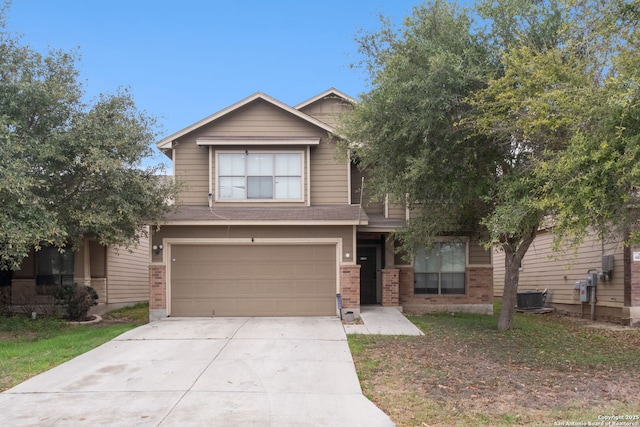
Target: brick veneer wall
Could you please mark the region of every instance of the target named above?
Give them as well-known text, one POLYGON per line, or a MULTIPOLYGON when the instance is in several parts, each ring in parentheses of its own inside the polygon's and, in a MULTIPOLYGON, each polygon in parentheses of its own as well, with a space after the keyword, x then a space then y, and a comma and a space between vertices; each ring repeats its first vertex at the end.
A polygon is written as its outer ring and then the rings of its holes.
POLYGON ((468 267, 466 271, 466 294, 462 295, 443 295, 421 294, 414 294, 414 273, 412 268, 401 268, 399 276, 399 295, 400 303, 406 312, 422 312, 437 311, 438 307, 449 307, 467 305, 491 305, 493 301, 493 270, 491 266, 485 267, 468 267))
POLYGON ((342 298, 342 304, 343 308, 360 309, 360 265, 355 264, 353 265, 342 265, 340 268, 340 291, 342 298))
POLYGON ((400 306, 399 292, 400 269, 382 269, 382 306, 400 306))
POLYGON ((159 309, 166 310, 167 306, 166 294, 166 266, 162 264, 151 264, 149 268, 150 288, 149 305, 150 310, 157 310, 159 309))

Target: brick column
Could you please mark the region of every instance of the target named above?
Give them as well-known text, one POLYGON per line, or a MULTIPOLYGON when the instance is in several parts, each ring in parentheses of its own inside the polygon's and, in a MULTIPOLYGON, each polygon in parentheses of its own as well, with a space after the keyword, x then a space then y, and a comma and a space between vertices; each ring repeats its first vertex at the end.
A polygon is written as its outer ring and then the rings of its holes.
POLYGON ((467 289, 466 293, 468 298, 466 303, 479 304, 491 304, 493 300, 493 267, 470 267, 466 269, 467 281, 467 289))
POLYGON ((382 306, 400 306, 399 297, 400 269, 382 269, 382 306))
POLYGON ((354 264, 352 265, 342 265, 340 268, 340 291, 342 298, 343 309, 360 309, 360 265, 354 264))
POLYGON ((150 292, 149 299, 149 306, 150 310, 164 310, 166 313, 167 307, 166 294, 166 266, 162 264, 151 264, 149 267, 150 292))

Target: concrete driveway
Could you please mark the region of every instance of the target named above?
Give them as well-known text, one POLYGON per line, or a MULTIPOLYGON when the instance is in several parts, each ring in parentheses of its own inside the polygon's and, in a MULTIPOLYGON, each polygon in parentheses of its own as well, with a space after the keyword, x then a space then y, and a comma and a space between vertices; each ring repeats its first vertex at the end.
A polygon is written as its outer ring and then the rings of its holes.
POLYGON ((151 323, 128 332, 93 350, 0 394, 0 426, 40 426, 99 425, 156 426, 386 426, 393 425, 388 416, 362 395, 342 324, 338 318, 175 318, 151 323))

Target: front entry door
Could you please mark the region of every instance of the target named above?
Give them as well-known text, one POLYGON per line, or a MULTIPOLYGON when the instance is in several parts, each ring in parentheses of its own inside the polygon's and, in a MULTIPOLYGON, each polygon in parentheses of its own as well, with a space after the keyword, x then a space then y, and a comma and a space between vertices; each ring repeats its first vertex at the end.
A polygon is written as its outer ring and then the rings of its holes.
POLYGON ((377 247, 357 247, 357 264, 361 265, 360 276, 360 303, 364 305, 377 303, 376 293, 377 287, 377 247))

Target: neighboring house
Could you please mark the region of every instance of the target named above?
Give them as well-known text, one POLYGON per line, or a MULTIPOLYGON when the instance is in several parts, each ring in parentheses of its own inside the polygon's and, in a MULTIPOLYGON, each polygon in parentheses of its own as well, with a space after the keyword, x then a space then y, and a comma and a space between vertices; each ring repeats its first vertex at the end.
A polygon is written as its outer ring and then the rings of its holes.
POLYGON ((149 238, 142 238, 140 244, 134 248, 127 248, 115 246, 104 246, 86 236, 82 246, 76 250, 68 249, 61 253, 57 248, 44 246, 38 251, 31 250, 30 255, 23 260, 20 270, 3 273, 0 277, 0 291, 4 302, 18 311, 31 310, 46 312, 53 308, 53 294, 55 287, 61 284, 79 284, 89 285, 95 289, 99 297, 98 306, 92 308, 91 313, 101 313, 122 306, 138 302, 145 302, 149 300, 148 284, 149 238))
POLYGON ((491 313, 493 299, 491 254, 472 239, 441 240, 429 258, 423 249, 414 259, 402 260, 392 234, 409 218, 409 212, 402 206, 370 202, 365 191, 361 207, 362 174, 353 163, 336 158, 336 140, 332 136, 338 116, 350 111, 353 100, 334 88, 292 107, 262 93, 256 93, 158 142, 157 147, 173 160, 174 175, 188 185, 176 201, 178 210, 152 229, 152 262, 150 266, 150 317, 154 319, 170 316, 244 316, 337 315, 340 300, 344 311, 352 311, 358 318, 361 305, 370 304, 399 307, 415 312, 460 310, 491 313))
MULTIPOLYGON (((523 294, 529 291, 547 291, 546 306, 554 308, 558 312, 584 318, 591 318, 593 312, 594 320, 601 320, 627 324, 640 324, 640 247, 626 247, 621 244, 605 243, 594 237, 589 238, 575 250, 569 249, 563 252, 552 252, 553 234, 550 230, 541 230, 526 254, 522 262, 518 291, 523 294), (587 282, 587 275, 596 273, 595 300, 591 298, 591 288, 580 289, 579 281, 587 282)), ((494 287, 496 296, 502 296, 504 284, 504 254, 497 251, 494 255, 494 287)))

